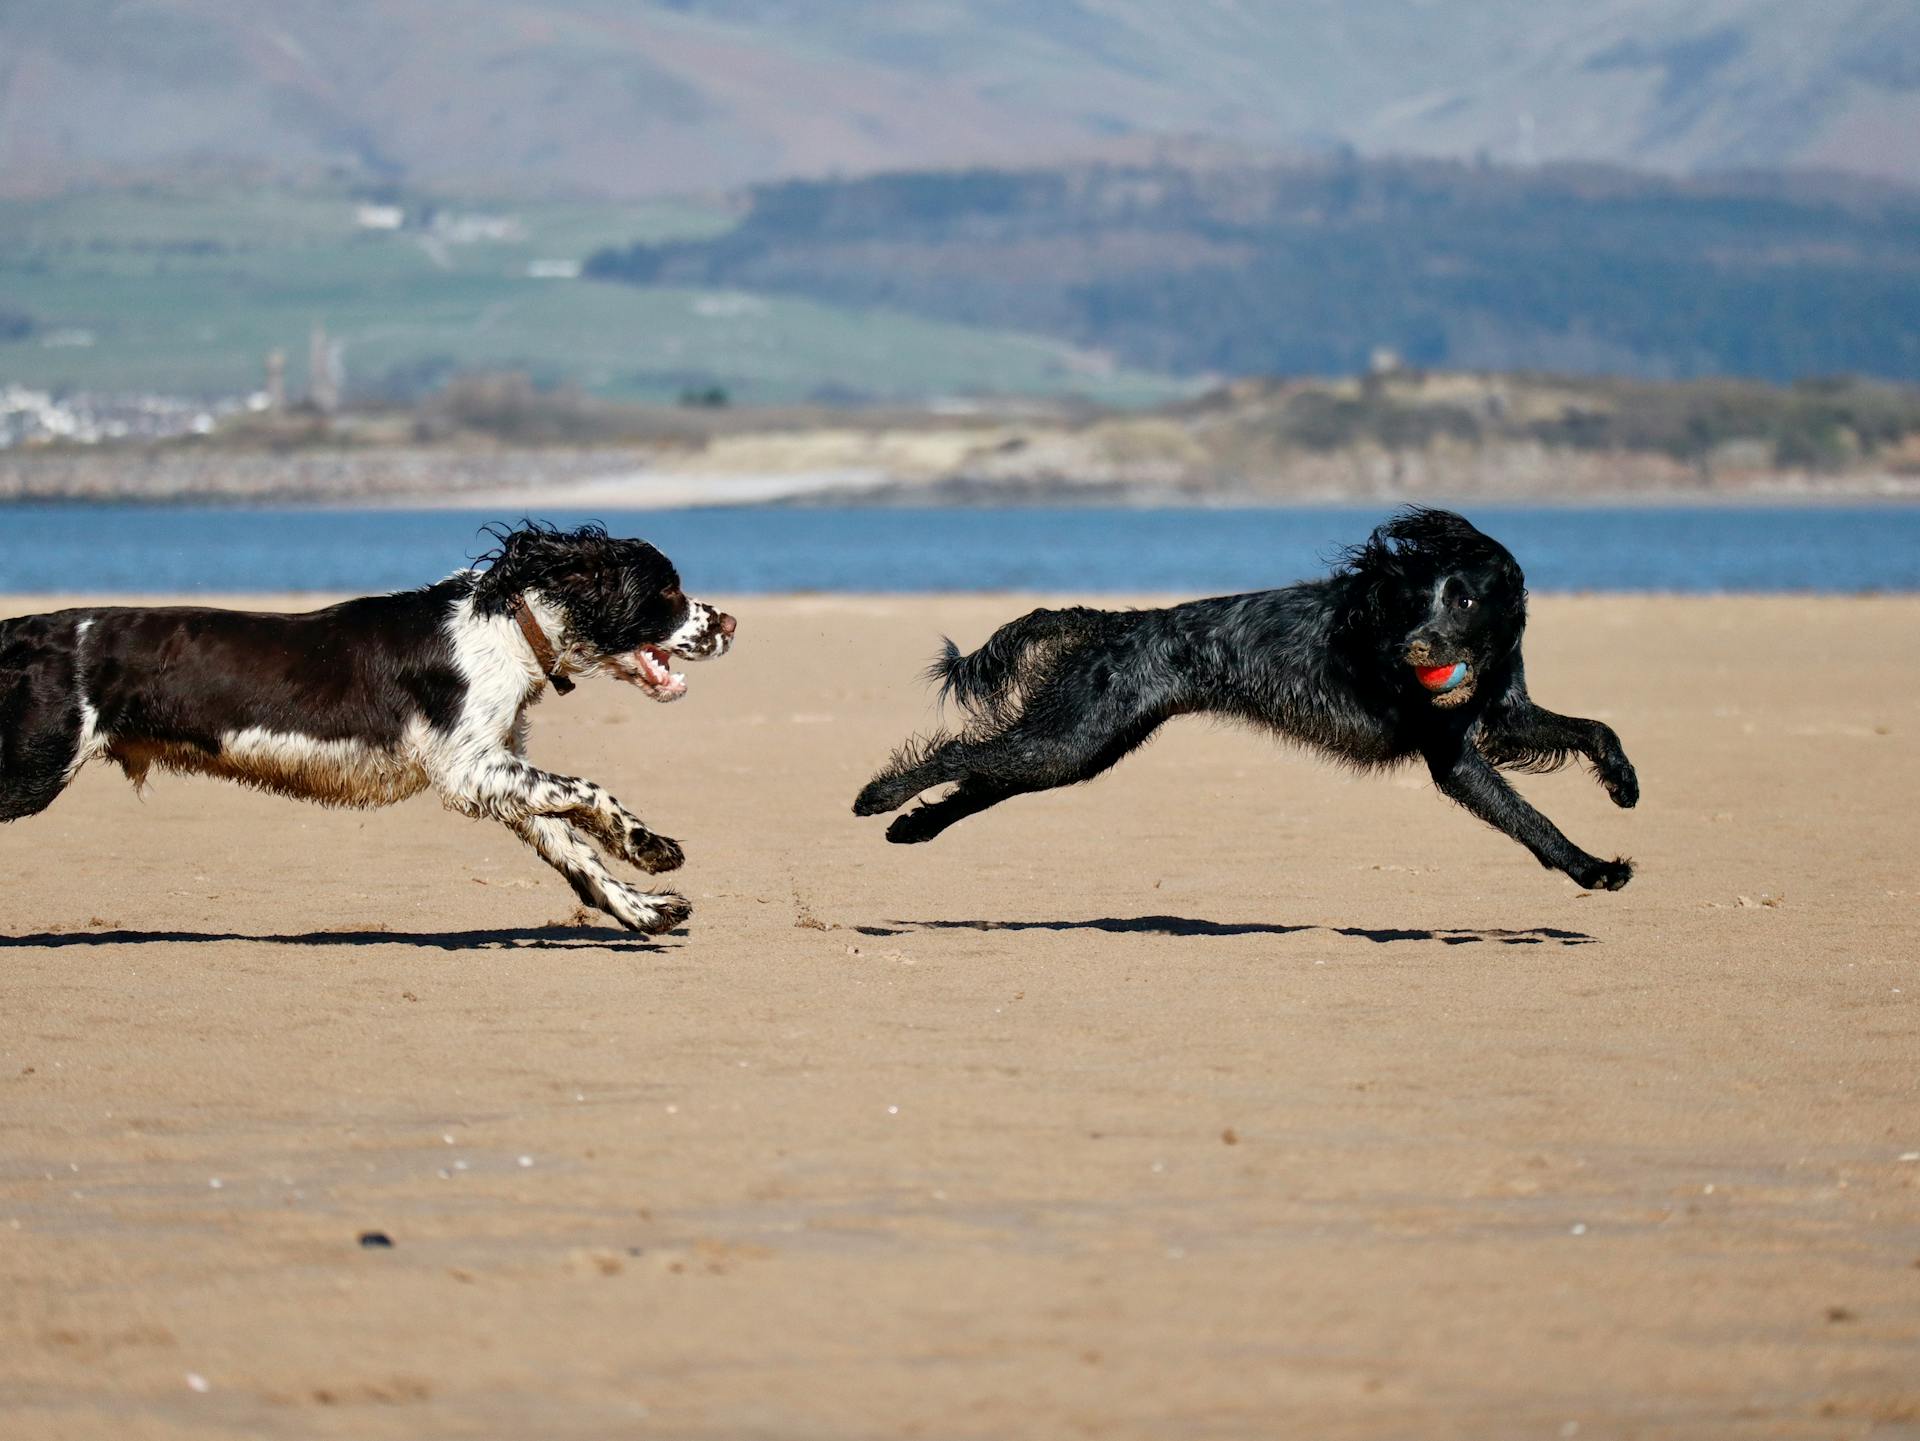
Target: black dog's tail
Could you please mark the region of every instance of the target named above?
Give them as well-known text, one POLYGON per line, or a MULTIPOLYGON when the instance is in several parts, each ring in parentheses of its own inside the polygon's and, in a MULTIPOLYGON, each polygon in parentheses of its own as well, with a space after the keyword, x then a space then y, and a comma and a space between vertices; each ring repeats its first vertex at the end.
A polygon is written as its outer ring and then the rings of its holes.
POLYGON ((964 657, 950 638, 944 640, 943 653, 928 667, 928 679, 940 683, 942 700, 952 699, 976 718, 1002 718, 1014 708, 1019 692, 1044 674, 1052 661, 1102 632, 1110 613, 1082 607, 1060 610, 1038 609, 997 629, 979 649, 964 657))

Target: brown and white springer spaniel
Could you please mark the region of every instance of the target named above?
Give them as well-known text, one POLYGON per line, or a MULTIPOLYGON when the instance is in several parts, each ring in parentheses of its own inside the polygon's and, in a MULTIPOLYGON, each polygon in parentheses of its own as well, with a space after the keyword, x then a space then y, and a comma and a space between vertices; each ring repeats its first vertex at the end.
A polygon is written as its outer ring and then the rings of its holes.
POLYGON ((611 875, 592 843, 649 873, 671 871, 684 860, 679 844, 653 832, 598 784, 537 769, 524 758, 529 708, 549 682, 564 693, 577 677, 609 674, 661 702, 678 699, 687 687, 671 661, 715 658, 731 647, 735 619, 685 595, 671 561, 642 540, 613 538, 596 525, 565 532, 532 522, 492 532, 499 544, 484 565, 418 590, 358 599, 302 615, 205 608, 83 608, 0 621, 0 822, 45 810, 87 761, 105 757, 141 786, 152 768, 216 776, 328 805, 370 807, 392 804, 432 786, 454 811, 501 821, 566 878, 580 898, 636 932, 664 933, 687 919, 691 906, 678 893, 645 893, 611 875))

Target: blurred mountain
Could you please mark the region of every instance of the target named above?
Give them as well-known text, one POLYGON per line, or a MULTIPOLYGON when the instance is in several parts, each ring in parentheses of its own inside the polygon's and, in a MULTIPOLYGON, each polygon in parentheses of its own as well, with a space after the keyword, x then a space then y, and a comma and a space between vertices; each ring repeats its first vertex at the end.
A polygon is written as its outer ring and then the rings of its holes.
POLYGON ((352 0, 0 0, 0 194, 50 193, 83 182, 235 174, 298 178, 327 174, 471 191, 641 196, 726 189, 765 178, 1093 155, 1173 135, 1259 148, 1341 148, 1527 163, 1582 158, 1679 171, 1794 165, 1920 179, 1920 9, 1909 0, 1296 0, 833 0, 352 0))

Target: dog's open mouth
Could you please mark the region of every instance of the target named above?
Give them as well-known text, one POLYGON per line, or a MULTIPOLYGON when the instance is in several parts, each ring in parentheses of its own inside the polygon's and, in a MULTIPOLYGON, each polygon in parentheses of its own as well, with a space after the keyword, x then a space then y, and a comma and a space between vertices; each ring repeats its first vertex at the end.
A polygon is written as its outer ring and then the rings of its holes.
POLYGON ((659 646, 643 644, 630 653, 615 658, 622 677, 640 688, 656 701, 667 702, 676 700, 686 693, 687 685, 685 677, 671 669, 672 653, 659 646))

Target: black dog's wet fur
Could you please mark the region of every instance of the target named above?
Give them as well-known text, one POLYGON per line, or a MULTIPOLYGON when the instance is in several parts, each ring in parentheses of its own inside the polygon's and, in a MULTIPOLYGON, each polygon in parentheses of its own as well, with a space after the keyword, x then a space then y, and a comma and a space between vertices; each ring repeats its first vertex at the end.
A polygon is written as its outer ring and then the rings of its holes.
POLYGON ((962 732, 911 740, 857 796, 855 814, 891 812, 929 788, 952 783, 954 790, 895 819, 886 835, 894 843, 928 842, 957 821, 1016 795, 1086 781, 1108 769, 1176 715, 1206 713, 1252 722, 1313 746, 1343 763, 1368 769, 1422 757, 1441 791, 1586 888, 1616 890, 1632 877, 1629 860, 1601 860, 1578 847, 1512 789, 1495 767, 1541 773, 1582 755, 1616 804, 1630 808, 1639 798, 1636 775, 1610 726, 1542 709, 1527 696, 1521 653, 1526 596, 1522 571, 1506 549, 1452 512, 1410 507, 1351 550, 1332 576, 1272 591, 1209 599, 1152 611, 1037 610, 1000 628, 976 653, 962 657, 950 640, 929 673, 970 716, 962 732), (1452 695, 1434 696, 1417 683, 1414 666, 1468 663, 1468 680, 1452 695))

